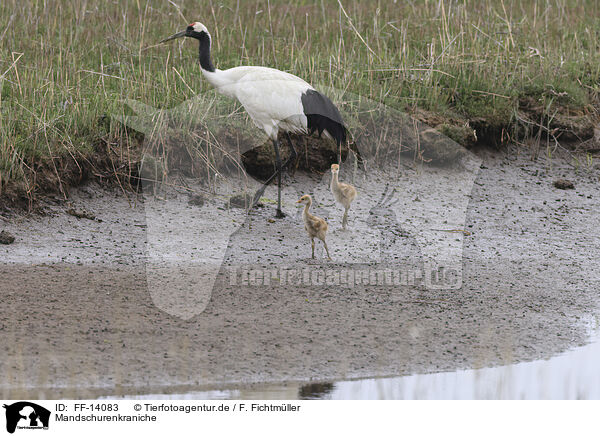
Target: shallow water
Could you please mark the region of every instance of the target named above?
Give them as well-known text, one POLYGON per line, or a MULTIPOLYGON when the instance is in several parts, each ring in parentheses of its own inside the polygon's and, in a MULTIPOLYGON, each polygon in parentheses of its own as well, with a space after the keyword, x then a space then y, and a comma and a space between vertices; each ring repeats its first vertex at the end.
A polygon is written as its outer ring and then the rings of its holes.
POLYGON ((491 368, 409 376, 388 379, 352 381, 336 383, 335 388, 327 397, 333 399, 600 399, 600 341, 565 353, 548 360, 541 360, 491 368))

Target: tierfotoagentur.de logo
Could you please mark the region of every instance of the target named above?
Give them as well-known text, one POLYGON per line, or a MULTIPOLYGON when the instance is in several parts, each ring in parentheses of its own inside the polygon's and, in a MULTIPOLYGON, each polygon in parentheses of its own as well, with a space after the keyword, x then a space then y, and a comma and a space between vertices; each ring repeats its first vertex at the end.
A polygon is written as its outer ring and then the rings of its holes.
POLYGON ((225 286, 293 288, 302 289, 307 286, 335 287, 340 290, 358 286, 397 292, 404 288, 417 286, 422 292, 460 289, 463 281, 463 242, 470 234, 465 225, 470 193, 480 165, 480 159, 449 138, 413 118, 379 102, 335 88, 321 87, 339 106, 349 126, 368 126, 362 129, 349 127, 349 140, 338 148, 334 141, 295 137, 290 141, 283 135, 282 149, 292 154, 283 176, 281 193, 270 180, 272 174, 269 138, 254 127, 242 113, 231 114, 228 100, 214 91, 199 94, 171 109, 158 109, 133 100, 124 101, 136 115, 114 116, 115 121, 145 135, 140 173, 147 241, 146 274, 148 291, 155 305, 171 315, 189 319, 205 311, 215 288, 225 286), (310 192, 310 214, 323 218, 328 225, 327 240, 331 256, 318 236, 312 249, 304 230, 302 205, 296 200, 310 192), (340 204, 332 194, 340 186, 353 186, 357 193, 349 205, 340 204), (279 202, 284 219, 272 219, 279 202), (380 129, 387 131, 385 137, 377 136, 380 129), (231 140, 231 128, 238 137, 231 140), (202 175, 204 183, 198 183, 198 175, 202 175), (369 114, 359 120, 356 114, 369 114), (292 149, 301 157, 293 158, 292 149), (309 148, 312 160, 307 163, 309 148))
POLYGON ((14 433, 17 429, 21 430, 38 429, 48 429, 51 412, 45 408, 34 403, 25 401, 21 401, 9 405, 5 404, 2 406, 5 408, 6 420, 6 429, 8 433, 14 433))

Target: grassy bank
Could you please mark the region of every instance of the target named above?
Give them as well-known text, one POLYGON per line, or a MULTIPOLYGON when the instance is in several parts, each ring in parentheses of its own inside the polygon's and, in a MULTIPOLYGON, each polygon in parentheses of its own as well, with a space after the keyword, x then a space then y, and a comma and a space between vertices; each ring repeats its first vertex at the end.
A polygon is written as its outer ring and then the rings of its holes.
POLYGON ((137 144, 118 123, 110 122, 104 115, 124 112, 123 99, 134 99, 156 107, 173 107, 207 88, 196 65, 196 45, 189 42, 157 46, 157 41, 197 20, 204 22, 213 34, 214 61, 219 69, 248 64, 273 66, 296 74, 315 84, 344 89, 412 113, 462 142, 472 142, 467 132, 475 130, 487 140, 521 140, 544 133, 570 140, 587 140, 596 113, 600 74, 600 4, 593 0, 514 1, 506 0, 463 1, 361 2, 356 0, 254 1, 194 1, 124 0, 119 2, 36 0, 4 0, 0 5, 0 190, 18 189, 30 198, 48 182, 60 191, 63 178, 83 178, 84 167, 131 171, 123 162, 132 162, 137 144))

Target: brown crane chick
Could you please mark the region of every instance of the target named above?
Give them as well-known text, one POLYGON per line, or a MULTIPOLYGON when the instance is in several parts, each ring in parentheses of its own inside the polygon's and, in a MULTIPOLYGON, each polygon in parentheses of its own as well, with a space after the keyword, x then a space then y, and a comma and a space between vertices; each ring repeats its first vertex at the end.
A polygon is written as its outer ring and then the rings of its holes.
POLYGON ((303 195, 297 202, 305 205, 303 213, 303 220, 305 224, 305 228, 311 240, 312 250, 312 258, 315 259, 315 245, 314 238, 316 237, 322 241, 326 250, 328 259, 331 260, 326 241, 326 233, 328 229, 328 225, 325 220, 310 213, 309 210, 312 204, 312 199, 310 195, 303 195))
POLYGON ((354 186, 344 183, 340 183, 338 179, 339 169, 339 164, 332 164, 331 167, 332 177, 330 187, 336 201, 344 206, 345 210, 342 223, 342 227, 345 231, 347 225, 348 217, 348 211, 352 202, 357 197, 357 192, 354 186))

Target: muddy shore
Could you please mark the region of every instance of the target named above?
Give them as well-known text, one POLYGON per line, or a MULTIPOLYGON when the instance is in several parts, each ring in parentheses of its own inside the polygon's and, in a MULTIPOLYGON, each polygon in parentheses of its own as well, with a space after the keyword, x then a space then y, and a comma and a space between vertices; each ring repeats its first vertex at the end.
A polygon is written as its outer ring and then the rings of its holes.
MULTIPOLYGON (((0 334, 2 349, 0 390, 8 397, 80 398, 114 394, 158 393, 178 387, 193 390, 274 382, 301 382, 410 374, 489 366, 548 357, 589 341, 584 320, 598 315, 600 266, 597 202, 600 195, 596 168, 580 168, 577 172, 567 157, 556 157, 549 161, 494 154, 481 150, 463 170, 404 167, 397 178, 385 173, 352 176, 362 194, 350 218, 350 232, 340 231, 341 210, 327 205, 327 178, 298 174, 284 194, 286 218, 272 222, 273 205, 269 203, 247 216, 240 210, 224 210, 221 197, 200 207, 189 203, 187 194, 173 194, 163 202, 85 187, 71 195, 71 205, 47 204, 45 216, 17 216, 2 219, 1 226, 17 238, 13 244, 0 247, 0 279, 3 303, 0 309, 0 334), (242 276, 248 267, 262 270, 408 270, 409 277, 394 287, 377 282, 351 286, 319 279, 314 283, 252 281, 242 276), (323 199, 314 210, 329 219, 333 263, 325 262, 320 246, 314 261, 293 199, 306 190, 323 199), (461 281, 437 288, 409 272, 424 271, 424 264, 442 259, 457 267, 461 281), (213 260, 218 268, 209 295, 188 293, 190 283, 209 280, 197 274, 194 256, 213 260), (381 203, 387 182, 395 189, 394 236, 389 239, 390 215, 369 213, 381 203), (209 221, 228 243, 219 248, 202 233, 209 221), (89 210, 96 219, 79 218, 65 212, 69 208, 89 210), (559 178, 571 179, 575 189, 559 190, 552 183, 559 178)), ((266 196, 274 199, 274 189, 268 188, 266 196)))

